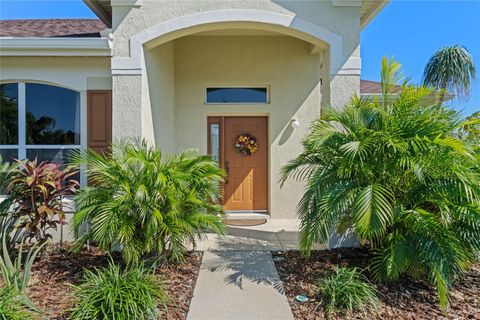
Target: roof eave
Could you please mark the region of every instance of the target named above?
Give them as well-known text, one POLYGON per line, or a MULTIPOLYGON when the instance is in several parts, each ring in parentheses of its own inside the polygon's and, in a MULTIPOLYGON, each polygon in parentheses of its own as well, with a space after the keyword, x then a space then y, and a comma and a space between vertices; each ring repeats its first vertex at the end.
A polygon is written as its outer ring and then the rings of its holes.
POLYGON ((111 47, 108 38, 56 38, 18 37, 0 37, 0 56, 96 56, 111 57, 111 47))
POLYGON ((360 25, 362 29, 367 26, 384 7, 388 4, 390 0, 379 0, 374 2, 374 4, 366 14, 362 17, 361 18, 360 25))
POLYGON ((98 1, 94 0, 83 0, 83 1, 96 15, 108 28, 112 28, 112 17, 111 13, 106 10, 105 9, 98 1))

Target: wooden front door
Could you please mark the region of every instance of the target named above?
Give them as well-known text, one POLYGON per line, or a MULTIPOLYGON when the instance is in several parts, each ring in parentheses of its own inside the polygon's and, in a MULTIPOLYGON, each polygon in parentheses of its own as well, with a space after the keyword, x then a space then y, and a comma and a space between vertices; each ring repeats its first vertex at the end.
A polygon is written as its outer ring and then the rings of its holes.
POLYGON ((268 133, 268 117, 211 117, 209 120, 209 151, 212 155, 216 153, 220 166, 224 168, 227 174, 226 180, 224 184, 224 191, 223 204, 226 211, 264 212, 268 210, 268 152, 269 148, 268 133), (238 136, 246 133, 255 137, 258 145, 258 149, 253 155, 247 155, 240 152, 235 148, 235 141, 238 136), (218 138, 213 133, 212 128, 218 132, 218 138), (213 142, 212 139, 218 139, 213 142))

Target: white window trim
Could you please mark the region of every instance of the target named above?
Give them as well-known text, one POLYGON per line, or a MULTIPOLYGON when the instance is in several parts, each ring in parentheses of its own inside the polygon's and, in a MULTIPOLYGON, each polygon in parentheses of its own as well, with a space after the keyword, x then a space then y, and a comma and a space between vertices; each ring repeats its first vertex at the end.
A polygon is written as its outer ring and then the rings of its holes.
POLYGON ((267 85, 250 85, 220 86, 208 85, 210 86, 205 86, 204 93, 204 104, 207 105, 269 105, 270 103, 270 87, 267 85), (218 102, 208 102, 207 97, 207 90, 210 89, 215 89, 217 88, 221 89, 224 88, 259 88, 266 89, 266 102, 252 102, 234 103, 228 102, 224 103, 218 102))
POLYGON ((18 128, 18 155, 19 159, 26 159, 26 150, 25 146, 26 142, 26 82, 18 82, 18 128))

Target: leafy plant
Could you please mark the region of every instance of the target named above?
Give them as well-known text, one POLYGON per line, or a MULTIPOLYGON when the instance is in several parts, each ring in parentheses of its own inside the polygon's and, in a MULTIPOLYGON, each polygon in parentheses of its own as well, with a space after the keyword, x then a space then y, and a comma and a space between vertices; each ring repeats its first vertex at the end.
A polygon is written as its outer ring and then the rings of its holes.
POLYGON ((12 215, 20 219, 17 228, 24 228, 26 232, 26 238, 29 239, 35 238, 38 242, 44 242, 52 236, 47 232, 51 228, 56 229, 58 224, 64 224, 65 222, 62 200, 65 195, 75 194, 78 182, 71 177, 78 172, 71 168, 62 169, 60 163, 50 163, 45 161, 37 164, 37 161, 22 161, 18 160, 19 168, 12 173, 8 187, 8 190, 10 195, 9 204, 13 209, 12 215))
POLYGON ((455 45, 455 46, 441 48, 430 58, 424 70, 423 79, 424 85, 442 89, 440 101, 443 102, 447 90, 453 91, 458 96, 468 96, 470 89, 470 83, 475 79, 476 71, 474 60, 466 48, 462 46, 455 45))
MULTIPOLYGON (((7 247, 7 251, 10 252, 13 250, 16 244, 22 242, 25 238, 25 234, 24 230, 17 227, 19 220, 18 218, 14 217, 6 210, 4 210, 8 212, 0 213, 0 239, 6 238, 7 247)), ((0 254, 3 254, 3 250, 0 246, 0 254)))
POLYGON ((320 278, 317 283, 317 291, 321 298, 321 304, 325 305, 328 312, 363 310, 368 306, 377 307, 379 303, 376 290, 360 272, 356 268, 350 269, 343 267, 337 267, 335 273, 320 278))
POLYGON ((453 135, 463 124, 458 113, 432 101, 433 89, 403 85, 399 90, 396 86, 403 81, 398 63, 384 59, 382 63, 382 83, 383 93, 381 99, 367 100, 355 98, 342 109, 331 109, 313 123, 310 133, 303 140, 304 152, 283 168, 283 184, 288 178, 306 180, 306 189, 297 209, 301 221, 300 242, 304 254, 308 256, 313 243, 325 243, 336 229, 343 225, 355 231, 359 238, 371 245, 374 255, 372 262, 373 274, 376 280, 395 281, 403 272, 413 276, 423 275, 436 285, 442 307, 446 307, 448 300, 448 290, 454 277, 466 269, 480 250, 480 184, 479 157, 475 150, 453 135))
POLYGON ((164 158, 161 151, 148 147, 146 142, 135 142, 121 141, 113 145, 112 156, 97 153, 93 151, 80 152, 75 160, 75 164, 86 164, 91 185, 81 189, 75 198, 77 212, 73 221, 74 230, 78 240, 74 249, 77 252, 87 240, 92 240, 104 250, 110 250, 116 245, 121 248, 124 260, 129 263, 137 261, 141 255, 156 254, 167 256, 172 261, 181 261, 184 255, 188 241, 195 245, 196 239, 209 229, 221 234, 224 228, 219 215, 222 211, 222 207, 216 204, 219 196, 219 185, 223 178, 221 169, 208 156, 201 156, 192 151, 183 152, 175 156, 164 158), (84 225, 90 226, 84 233, 84 225))
POLYGON ((15 290, 11 288, 3 286, 4 287, 0 287, 0 320, 28 320, 33 319, 33 313, 22 303, 23 296, 15 290))
POLYGON ((3 282, 3 286, 16 293, 16 299, 26 307, 33 311, 39 311, 28 298, 25 294, 25 290, 29 284, 31 276, 31 269, 35 259, 39 252, 46 243, 39 245, 32 246, 28 252, 24 262, 23 261, 23 239, 20 245, 16 258, 12 260, 13 252, 9 248, 8 237, 7 233, 3 233, 2 240, 2 248, 0 256, 0 269, 3 282))
POLYGON ((31 275, 31 268, 36 257, 41 249, 46 243, 40 245, 32 246, 29 250, 24 263, 23 262, 23 241, 20 245, 17 256, 12 262, 12 252, 8 250, 8 243, 6 234, 4 234, 2 240, 2 251, 0 257, 0 268, 4 285, 8 287, 13 288, 19 292, 24 292, 29 283, 31 275))
POLYGON ((7 161, 4 162, 0 154, 0 195, 5 193, 6 192, 5 187, 8 183, 10 177, 13 172, 17 167, 17 163, 11 163, 7 161))
POLYGON ((459 131, 459 138, 469 143, 471 143, 474 148, 480 148, 480 111, 478 111, 465 118, 467 120, 459 131))
POLYGON ((131 265, 123 270, 110 259, 108 268, 97 268, 93 271, 85 270, 85 282, 79 286, 75 287, 76 295, 79 300, 79 304, 74 308, 71 314, 71 319, 86 320, 90 319, 95 320, 103 319, 116 320, 141 319, 157 319, 160 313, 157 304, 166 302, 167 298, 165 291, 161 283, 156 277, 151 270, 147 270, 141 265, 131 265))

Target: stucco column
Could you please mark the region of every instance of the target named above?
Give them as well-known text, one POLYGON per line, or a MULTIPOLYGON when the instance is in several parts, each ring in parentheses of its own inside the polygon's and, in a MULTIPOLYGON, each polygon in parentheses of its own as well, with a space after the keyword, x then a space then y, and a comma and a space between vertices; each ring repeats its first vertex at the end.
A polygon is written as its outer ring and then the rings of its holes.
POLYGON ((332 74, 330 79, 331 105, 336 108, 343 108, 351 99, 355 95, 359 96, 360 88, 360 75, 352 74, 345 75, 343 74, 332 74))
POLYGON ((359 54, 359 46, 344 62, 339 68, 331 68, 328 91, 329 91, 329 103, 332 107, 339 108, 343 108, 351 99, 355 95, 360 95, 360 83, 361 61, 359 54))
POLYGON ((114 140, 125 137, 129 137, 138 138, 142 137, 142 75, 114 75, 113 78, 112 105, 112 136, 114 140))

